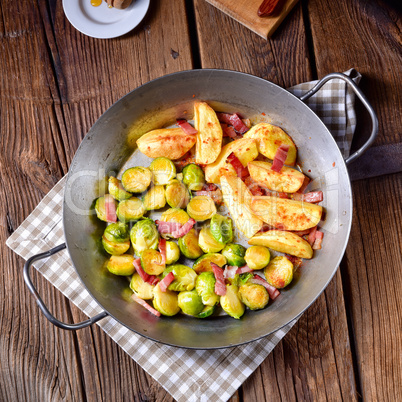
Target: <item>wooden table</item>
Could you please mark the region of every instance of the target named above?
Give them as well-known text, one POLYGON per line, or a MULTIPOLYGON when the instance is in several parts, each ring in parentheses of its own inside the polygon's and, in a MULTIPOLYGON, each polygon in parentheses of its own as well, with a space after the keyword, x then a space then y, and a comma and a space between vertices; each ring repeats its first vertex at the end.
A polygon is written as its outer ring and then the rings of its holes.
MULTIPOLYGON (((300 2, 269 41, 265 41, 202 0, 153 0, 147 17, 137 29, 121 38, 101 40, 86 37, 74 29, 64 16, 61 1, 5 0, 1 2, 0 34, 1 92, 0 120, 1 240, 0 345, 0 401, 30 400, 149 401, 173 400, 168 394, 96 326, 75 332, 62 331, 51 325, 39 311, 22 278, 23 261, 3 245, 6 239, 61 177, 66 174, 77 147, 91 126, 112 103, 142 83, 171 72, 196 68, 226 68, 254 74, 286 87, 354 67, 363 74, 361 87, 378 113, 380 129, 375 145, 383 153, 400 143, 402 92, 401 14, 396 1, 352 0, 313 0, 300 2)), ((350 242, 340 268, 328 287, 265 361, 233 396, 232 401, 295 400, 402 400, 401 269, 401 175, 396 173, 353 182, 354 216, 350 242)), ((45 301, 60 319, 78 322, 86 317, 37 273, 33 272, 33 279, 45 301)), ((358 108, 359 124, 358 137, 368 130, 364 113, 358 108)))

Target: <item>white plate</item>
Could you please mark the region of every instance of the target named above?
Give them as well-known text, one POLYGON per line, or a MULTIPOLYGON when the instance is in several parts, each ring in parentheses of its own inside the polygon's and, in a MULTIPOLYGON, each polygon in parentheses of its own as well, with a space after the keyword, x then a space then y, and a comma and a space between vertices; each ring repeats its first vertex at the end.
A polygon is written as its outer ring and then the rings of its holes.
POLYGON ((132 4, 124 10, 120 10, 115 8, 109 8, 104 0, 101 5, 97 7, 91 6, 91 0, 63 0, 63 7, 65 15, 73 26, 78 30, 86 35, 96 38, 106 39, 107 38, 114 38, 123 35, 136 27, 142 20, 146 14, 150 4, 150 0, 133 0, 132 4))

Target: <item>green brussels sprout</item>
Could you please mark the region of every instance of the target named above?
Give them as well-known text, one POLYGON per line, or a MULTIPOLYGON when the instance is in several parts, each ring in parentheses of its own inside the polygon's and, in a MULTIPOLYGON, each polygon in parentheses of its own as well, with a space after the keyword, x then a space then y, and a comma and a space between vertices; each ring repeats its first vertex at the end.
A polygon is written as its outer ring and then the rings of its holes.
POLYGON ((180 238, 179 237, 178 243, 181 253, 186 257, 192 259, 196 259, 200 257, 203 253, 202 249, 198 246, 198 234, 195 229, 191 229, 187 234, 180 238))
POLYGON ((107 222, 107 218, 106 211, 105 201, 107 201, 110 203, 114 204, 114 209, 118 208, 117 207, 117 203, 111 195, 107 194, 103 196, 98 198, 95 203, 95 209, 97 217, 102 221, 107 222))
POLYGON ((178 246, 175 242, 171 241, 167 241, 166 244, 166 265, 170 265, 175 263, 176 262, 177 262, 180 257, 180 250, 178 246))
POLYGON ((174 291, 182 291, 193 290, 195 286, 196 278, 197 280, 197 275, 193 269, 184 265, 178 264, 174 264, 176 265, 171 265, 166 268, 163 273, 164 278, 169 272, 173 272, 175 278, 173 282, 169 285, 168 289, 174 291))
POLYGON ((183 291, 178 294, 178 304, 181 309, 183 313, 192 316, 197 316, 203 311, 204 307, 201 298, 198 294, 195 289, 191 291, 183 291))
POLYGON ((144 281, 139 274, 135 272, 132 277, 129 285, 132 291, 139 297, 144 300, 151 300, 153 297, 153 292, 154 286, 144 281))
POLYGON ((130 237, 129 236, 129 230, 128 226, 124 223, 119 222, 117 223, 113 223, 107 226, 104 232, 104 236, 108 241, 113 242, 122 243, 128 241, 130 237))
POLYGON ((107 268, 111 273, 116 275, 127 276, 131 275, 135 272, 134 261, 134 256, 126 254, 121 255, 112 255, 107 263, 107 268))
POLYGON ((197 274, 201 274, 203 272, 207 272, 212 271, 211 262, 214 263, 220 267, 223 267, 227 262, 226 258, 222 255, 218 253, 210 253, 202 256, 198 259, 197 259, 193 265, 193 269, 197 274))
POLYGON ((286 257, 282 256, 278 256, 273 259, 264 270, 265 277, 268 283, 276 288, 281 289, 289 285, 293 278, 293 265, 286 257))
POLYGON ((169 206, 173 208, 185 208, 190 200, 190 195, 188 190, 185 185, 178 180, 174 179, 166 186, 165 193, 166 200, 169 206))
POLYGON ((212 306, 216 305, 219 301, 219 296, 215 292, 215 284, 216 280, 213 272, 202 272, 197 278, 195 287, 197 292, 200 296, 204 305, 208 306, 212 306))
POLYGON ((222 255, 226 257, 228 265, 241 267, 246 264, 244 257, 246 252, 246 248, 239 244, 230 243, 232 244, 227 244, 222 251, 222 255))
POLYGON ((233 241, 233 226, 232 221, 229 217, 225 217, 219 214, 216 214, 212 216, 210 223, 210 228, 212 235, 215 239, 217 241, 225 244, 233 241))
POLYGON ((122 175, 121 182, 125 190, 132 193, 141 193, 147 189, 151 182, 152 176, 152 172, 148 168, 142 167, 133 167, 126 170, 122 175))
POLYGON ((140 199, 135 197, 131 197, 130 199, 121 201, 118 205, 116 213, 119 220, 123 222, 128 222, 135 221, 139 219, 144 215, 145 211, 145 207, 143 203, 140 199))
POLYGON ((159 157, 154 159, 150 165, 149 168, 153 174, 153 182, 157 185, 165 185, 167 184, 176 177, 176 168, 173 162, 169 159, 165 157, 159 157))
POLYGON ((143 269, 147 274, 156 276, 162 274, 165 268, 165 264, 162 264, 162 257, 161 253, 153 249, 147 249, 142 252, 140 256, 141 261, 141 265, 143 269))
POLYGON ((269 295, 267 291, 264 286, 257 284, 250 283, 246 283, 239 287, 238 294, 240 299, 246 306, 252 310, 262 309, 268 304, 269 300, 269 295))
POLYGON ((200 318, 206 318, 210 316, 214 313, 215 309, 215 306, 205 306, 203 310, 199 313, 197 317, 200 318))
POLYGON ((244 314, 245 310, 245 306, 239 297, 238 292, 238 288, 236 284, 226 285, 226 294, 220 297, 220 303, 222 308, 227 314, 236 319, 238 319, 244 314))
POLYGON ((105 236, 102 236, 102 244, 106 252, 112 255, 119 255, 123 254, 129 250, 130 246, 130 241, 128 240, 124 242, 117 242, 109 241, 105 236))
POLYGON ((163 186, 161 185, 158 185, 151 187, 145 195, 143 199, 143 204, 144 202, 145 209, 150 211, 160 209, 164 207, 165 207, 166 203, 165 194, 165 190, 163 186))
POLYGON ((244 257, 246 263, 250 269, 257 270, 262 269, 268 265, 270 261, 270 252, 268 248, 264 246, 252 246, 248 248, 244 257))
POLYGON ((204 226, 201 230, 199 236, 199 244, 200 248, 205 252, 203 253, 216 253, 220 251, 224 248, 225 244, 223 243, 218 242, 212 235, 209 226, 204 226))
POLYGON ((132 194, 124 190, 124 189, 120 181, 116 178, 112 176, 111 176, 108 181, 108 191, 111 196, 118 201, 123 201, 121 200, 129 199, 132 195, 132 194))
MULTIPOLYGON (((160 220, 166 222, 177 222, 183 225, 187 222, 190 218, 187 213, 183 209, 175 208, 171 208, 163 212, 160 220)), ((162 237, 166 239, 170 239, 172 237, 168 234, 162 234, 162 237)))
POLYGON ((156 285, 153 290, 153 307, 163 315, 168 316, 172 316, 176 314, 181 310, 178 304, 178 296, 175 292, 168 290, 164 292, 160 289, 159 285, 156 285))
POLYGON ((185 166, 182 172, 183 176, 183 183, 190 189, 188 190, 197 191, 202 190, 203 187, 205 183, 205 178, 203 170, 197 165, 195 164, 190 164, 186 166, 185 166))
POLYGON ((147 218, 137 222, 132 228, 130 232, 130 239, 136 255, 140 256, 143 251, 149 249, 157 249, 159 241, 159 234, 156 225, 151 219, 147 218))
POLYGON ((187 212, 190 217, 199 222, 204 221, 211 218, 215 214, 217 210, 214 202, 212 198, 208 196, 194 196, 190 201, 187 206, 187 212))

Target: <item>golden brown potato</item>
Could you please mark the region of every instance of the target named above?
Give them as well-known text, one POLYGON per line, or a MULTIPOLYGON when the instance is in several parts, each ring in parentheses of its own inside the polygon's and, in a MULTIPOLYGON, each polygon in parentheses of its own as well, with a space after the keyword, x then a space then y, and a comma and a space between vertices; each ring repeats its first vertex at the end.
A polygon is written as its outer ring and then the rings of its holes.
POLYGON ((209 164, 215 162, 221 151, 223 134, 221 125, 215 112, 206 102, 196 102, 194 106, 194 124, 198 132, 196 136, 196 164, 209 164))
POLYGON ((248 163, 248 167, 251 178, 258 183, 259 183, 271 190, 280 192, 293 193, 297 191, 302 186, 305 176, 300 172, 294 169, 284 166, 279 173, 271 169, 273 163, 260 161, 253 161, 248 163))
POLYGON ((283 231, 269 230, 271 231, 257 233, 256 235, 251 238, 248 242, 251 245, 260 245, 265 246, 273 250, 292 255, 298 257, 307 259, 311 259, 313 255, 313 251, 309 243, 299 236, 291 232, 283 231))
POLYGON ((232 218, 237 228, 248 238, 252 237, 256 232, 260 230, 263 224, 261 219, 253 215, 250 209, 250 202, 252 198, 252 194, 242 180, 236 176, 223 176, 221 179, 221 185, 224 201, 230 212, 232 218))
POLYGON ((273 160, 277 150, 282 145, 288 145, 290 146, 285 163, 287 165, 293 166, 296 162, 297 150, 296 146, 290 136, 284 132, 281 128, 267 123, 259 123, 251 128, 251 129, 244 134, 244 138, 252 138, 256 140, 259 152, 268 158, 273 160))
POLYGON ((250 205, 252 213, 263 221, 274 227, 286 230, 297 231, 305 230, 313 227, 317 225, 321 219, 322 213, 322 207, 311 203, 279 198, 280 197, 268 196, 258 196, 252 198, 250 205))
POLYGON ((235 170, 231 164, 227 162, 228 156, 233 152, 243 165, 243 166, 247 166, 248 163, 252 161, 258 156, 258 152, 256 142, 252 139, 239 139, 228 143, 228 144, 223 147, 219 156, 215 162, 205 167, 205 176, 207 183, 220 184, 220 178, 224 175, 228 176, 231 175, 235 176, 237 175, 235 170))
POLYGON ((178 159, 185 155, 196 143, 196 136, 194 135, 185 134, 181 128, 172 128, 170 129, 159 129, 151 131, 141 137, 137 141, 137 145, 140 151, 149 157, 153 158, 162 157, 166 157, 172 160, 178 159))

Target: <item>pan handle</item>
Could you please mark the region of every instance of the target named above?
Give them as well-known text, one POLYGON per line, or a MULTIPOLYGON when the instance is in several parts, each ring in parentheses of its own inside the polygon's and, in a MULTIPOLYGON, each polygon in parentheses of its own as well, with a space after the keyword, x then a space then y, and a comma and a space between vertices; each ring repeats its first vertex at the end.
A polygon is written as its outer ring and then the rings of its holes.
POLYGON ((372 123, 372 127, 371 131, 370 136, 364 145, 347 158, 345 159, 345 163, 348 164, 356 159, 362 155, 372 144, 377 136, 378 132, 378 120, 374 110, 365 96, 360 89, 353 80, 349 77, 342 73, 331 73, 322 78, 315 86, 304 95, 300 97, 300 100, 305 101, 319 91, 324 84, 333 79, 340 79, 344 81, 349 84, 354 92, 358 97, 367 110, 370 116, 372 123))
POLYGON ((76 324, 72 324, 64 323, 55 318, 49 311, 40 297, 39 294, 33 284, 29 275, 29 269, 32 264, 36 261, 49 257, 54 254, 66 248, 66 244, 64 243, 46 252, 41 253, 33 256, 27 260, 24 266, 23 276, 26 284, 28 288, 35 298, 36 302, 41 310, 45 316, 51 323, 60 328, 67 330, 75 330, 79 329, 84 328, 92 324, 109 315, 105 310, 103 312, 89 319, 82 322, 76 324))

